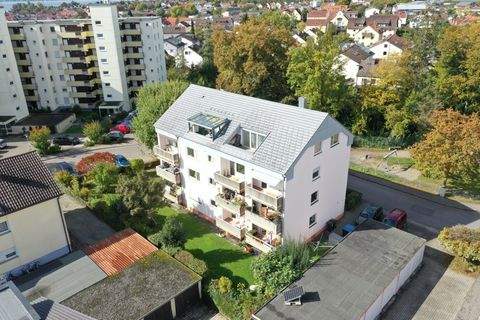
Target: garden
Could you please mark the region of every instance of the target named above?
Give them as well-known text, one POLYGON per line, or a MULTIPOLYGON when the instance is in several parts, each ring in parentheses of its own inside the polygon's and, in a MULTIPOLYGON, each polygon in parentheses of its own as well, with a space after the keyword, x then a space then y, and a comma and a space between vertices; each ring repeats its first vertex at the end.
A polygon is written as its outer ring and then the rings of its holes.
POLYGON ((101 219, 118 231, 129 226, 185 265, 202 276, 209 296, 221 313, 232 319, 249 319, 251 313, 260 307, 280 290, 300 276, 310 266, 321 257, 324 252, 323 248, 318 249, 306 244, 288 241, 272 252, 256 256, 244 252, 241 247, 218 235, 214 226, 198 217, 178 208, 170 206, 163 197, 165 182, 148 169, 141 159, 130 160, 130 166, 126 168, 115 167, 114 155, 107 152, 99 152, 81 159, 76 166, 77 176, 64 171, 55 173, 55 179, 66 192, 85 204, 101 219))

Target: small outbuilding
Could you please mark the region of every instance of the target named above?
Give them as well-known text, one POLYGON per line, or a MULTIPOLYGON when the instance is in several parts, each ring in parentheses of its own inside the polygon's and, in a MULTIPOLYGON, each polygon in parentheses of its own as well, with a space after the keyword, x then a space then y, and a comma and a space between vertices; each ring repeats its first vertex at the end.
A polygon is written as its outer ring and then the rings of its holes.
POLYGON ((391 300, 421 265, 426 241, 416 236, 373 220, 368 219, 357 227, 355 231, 347 236, 333 248, 320 260, 304 273, 302 277, 286 288, 254 314, 251 318, 259 320, 287 319, 310 320, 343 320, 347 319, 366 320, 376 319, 388 305, 391 300), (298 287, 302 288, 302 296, 299 305, 285 304, 284 292, 298 287))

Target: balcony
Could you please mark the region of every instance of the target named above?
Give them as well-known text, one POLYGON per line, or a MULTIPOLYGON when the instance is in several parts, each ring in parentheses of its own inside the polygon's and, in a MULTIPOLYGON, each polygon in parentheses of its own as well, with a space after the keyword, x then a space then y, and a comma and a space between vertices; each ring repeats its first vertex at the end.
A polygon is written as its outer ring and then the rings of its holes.
POLYGON ((83 50, 86 51, 93 49, 95 49, 95 43, 85 43, 87 44, 83 44, 83 50))
POLYGON ((69 68, 65 69, 65 73, 67 74, 76 75, 88 75, 88 74, 87 70, 83 69, 67 69, 69 68))
POLYGON ((34 76, 34 75, 33 71, 28 71, 24 72, 19 72, 20 77, 23 78, 30 78, 34 76))
POLYGON ((10 34, 10 37, 12 41, 19 40, 24 40, 26 39, 24 34, 22 33, 18 33, 16 34, 10 34))
POLYGON ((87 71, 89 74, 98 73, 99 71, 99 67, 97 66, 91 66, 93 67, 89 67, 87 70, 87 71))
POLYGON ((272 208, 277 211, 282 211, 283 196, 281 192, 275 189, 269 188, 265 188, 263 189, 259 187, 255 187, 250 184, 248 184, 245 189, 245 195, 251 198, 272 208))
POLYGON ((144 56, 143 52, 140 52, 136 53, 124 53, 124 58, 127 59, 137 59, 144 58, 144 56))
POLYGON ((59 33, 62 38, 74 38, 76 39, 81 38, 82 35, 81 32, 72 32, 64 31, 59 33))
POLYGON ((167 186, 165 189, 164 197, 169 201, 176 204, 182 205, 183 203, 182 189, 180 188, 174 188, 167 186))
POLYGON ((37 85, 34 83, 26 84, 28 83, 22 83, 22 85, 23 89, 28 90, 33 90, 37 89, 37 85))
POLYGON ((181 183, 181 179, 180 172, 177 167, 168 167, 160 165, 159 165, 157 166, 156 167, 156 171, 157 175, 165 180, 174 184, 180 185, 181 183))
POLYGON ((227 188, 237 192, 238 193, 239 193, 243 192, 245 188, 245 184, 242 178, 238 176, 232 175, 225 175, 220 172, 215 172, 214 177, 215 181, 220 184, 227 188))
POLYGON ((66 51, 77 51, 81 50, 82 46, 81 44, 65 44, 60 46, 60 49, 66 51))
POLYGON ((132 81, 145 81, 146 79, 146 75, 144 74, 140 75, 131 75, 127 77, 127 80, 132 81))
POLYGON ((239 219, 228 218, 224 219, 220 218, 216 218, 215 220, 216 222, 216 226, 220 229, 224 231, 228 234, 240 240, 244 238, 246 232, 244 226, 239 219))
POLYGON ((126 70, 141 70, 145 69, 145 65, 141 64, 126 64, 125 66, 126 70))
POLYGON ((265 253, 270 251, 276 247, 267 241, 263 239, 260 238, 258 234, 252 234, 251 232, 247 232, 245 235, 245 242, 260 251, 265 252, 265 253))
POLYGON ((82 57, 63 57, 62 60, 64 63, 80 63, 85 62, 84 58, 82 57))
POLYGON ((13 51, 16 53, 28 53, 29 51, 28 47, 24 46, 13 46, 13 51))
POLYGON ((36 94, 32 95, 25 96, 26 101, 28 101, 33 102, 38 101, 38 95, 36 94))
POLYGON ((25 66, 26 65, 31 65, 31 59, 27 57, 28 58, 22 59, 18 59, 17 61, 17 65, 25 66))
POLYGON ((89 81, 77 80, 70 80, 66 81, 66 84, 70 86, 90 86, 90 82, 89 81))
POLYGON ((85 39, 85 38, 89 37, 93 37, 93 31, 91 30, 87 30, 89 31, 82 31, 81 33, 81 37, 85 39))
POLYGON ((178 164, 179 162, 179 157, 178 150, 177 148, 172 146, 168 146, 163 149, 161 148, 157 145, 158 146, 154 146, 153 151, 156 156, 160 159, 168 162, 174 164, 178 164))
POLYGON ((121 31, 122 35, 140 35, 141 33, 140 29, 125 29, 121 31))
POLYGON ((233 214, 238 215, 243 215, 245 211, 245 205, 241 202, 244 201, 240 198, 229 200, 227 200, 223 194, 220 194, 216 196, 215 201, 216 205, 228 211, 233 214))
POLYGON ((85 57, 85 62, 88 64, 92 62, 92 61, 96 61, 98 60, 96 55, 90 55, 85 57))
POLYGON ((245 217, 253 224, 275 235, 279 234, 281 231, 281 213, 274 211, 269 210, 268 214, 260 215, 251 211, 251 210, 247 209, 245 213, 245 217))
POLYGON ((142 45, 142 41, 124 41, 126 42, 122 42, 122 46, 125 47, 141 47, 142 45))

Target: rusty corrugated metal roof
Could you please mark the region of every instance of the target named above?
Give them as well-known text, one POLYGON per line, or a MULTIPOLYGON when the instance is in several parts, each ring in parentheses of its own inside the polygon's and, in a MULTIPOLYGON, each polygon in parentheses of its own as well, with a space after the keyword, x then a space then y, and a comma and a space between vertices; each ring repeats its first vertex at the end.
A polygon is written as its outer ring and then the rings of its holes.
POLYGON ((157 248, 147 240, 133 230, 129 228, 117 233, 93 245, 84 248, 83 251, 109 276, 116 274, 120 272, 142 258, 143 258, 157 250, 157 248))

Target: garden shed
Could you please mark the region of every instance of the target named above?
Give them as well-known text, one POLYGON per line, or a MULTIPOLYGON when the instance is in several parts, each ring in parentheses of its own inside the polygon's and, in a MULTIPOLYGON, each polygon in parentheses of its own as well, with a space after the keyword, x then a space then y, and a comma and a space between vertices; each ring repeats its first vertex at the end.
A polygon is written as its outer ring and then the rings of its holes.
POLYGON ((266 304, 253 315, 253 319, 269 320, 278 319, 290 319, 305 320, 309 319, 324 320, 342 320, 346 319, 365 320, 373 320, 377 318, 395 295, 420 266, 423 259, 425 240, 416 236, 373 220, 368 219, 357 227, 355 231, 348 235, 308 270, 296 281, 266 304), (303 287, 303 292, 300 305, 286 305, 284 299, 284 291, 298 287, 303 287))

